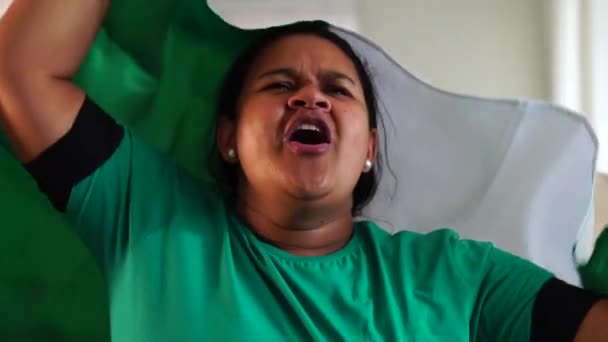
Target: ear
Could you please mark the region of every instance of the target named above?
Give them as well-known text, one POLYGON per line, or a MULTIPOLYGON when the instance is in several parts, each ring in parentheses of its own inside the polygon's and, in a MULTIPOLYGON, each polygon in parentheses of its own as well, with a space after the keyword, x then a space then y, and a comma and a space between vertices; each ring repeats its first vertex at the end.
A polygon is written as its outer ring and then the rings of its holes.
POLYGON ((234 159, 229 157, 229 153, 230 149, 236 149, 236 126, 234 122, 225 116, 220 116, 217 123, 217 133, 216 138, 218 148, 221 155, 224 160, 229 163, 233 163, 236 161, 234 159))
MULTIPOLYGON (((377 129, 371 129, 369 138, 368 147, 366 155, 366 161, 368 160, 372 162, 372 165, 375 165, 377 156, 378 140, 377 133, 377 129)), ((364 165, 364 169, 363 172, 365 173, 370 172, 373 168, 374 167, 368 169, 364 165)))

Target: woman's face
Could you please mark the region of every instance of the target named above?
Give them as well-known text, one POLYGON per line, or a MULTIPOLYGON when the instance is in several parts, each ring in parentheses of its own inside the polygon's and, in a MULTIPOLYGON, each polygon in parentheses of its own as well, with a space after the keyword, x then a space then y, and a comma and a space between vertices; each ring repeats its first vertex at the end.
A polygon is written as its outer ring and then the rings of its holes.
POLYGON ((257 193, 279 199, 287 197, 303 201, 317 201, 322 204, 352 203, 352 192, 362 172, 367 172, 365 160, 374 160, 376 152, 376 132, 369 128, 368 114, 362 86, 353 63, 347 55, 330 41, 313 35, 298 34, 281 38, 262 50, 246 79, 238 104, 237 119, 235 123, 224 121, 219 126, 219 144, 224 156, 228 156, 227 149, 235 147, 244 176, 242 185, 257 193))

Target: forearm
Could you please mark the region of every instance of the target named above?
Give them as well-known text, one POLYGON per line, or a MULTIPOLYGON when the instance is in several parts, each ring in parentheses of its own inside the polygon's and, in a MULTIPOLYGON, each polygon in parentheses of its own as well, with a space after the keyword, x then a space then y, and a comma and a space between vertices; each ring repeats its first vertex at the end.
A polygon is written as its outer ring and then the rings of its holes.
POLYGON ((15 0, 0 22, 0 123, 20 159, 25 162, 34 158, 68 131, 84 98, 83 92, 70 82, 72 78, 78 70, 99 29, 109 5, 109 0, 15 0))
POLYGON ((608 300, 603 300, 594 305, 583 321, 576 336, 575 342, 587 342, 604 341, 608 340, 608 300))

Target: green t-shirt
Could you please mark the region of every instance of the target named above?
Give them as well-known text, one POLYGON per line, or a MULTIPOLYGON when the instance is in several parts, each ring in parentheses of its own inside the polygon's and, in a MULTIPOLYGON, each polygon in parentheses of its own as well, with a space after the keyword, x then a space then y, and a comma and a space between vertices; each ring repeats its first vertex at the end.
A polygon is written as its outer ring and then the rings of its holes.
POLYGON ((456 233, 446 229, 424 234, 404 231, 391 236, 372 222, 356 222, 352 240, 340 251, 325 256, 303 257, 292 255, 260 240, 240 221, 217 188, 187 175, 168 158, 156 152, 127 130, 118 148, 106 162, 72 189, 66 213, 96 258, 109 287, 112 337, 114 341, 423 341, 529 341, 533 305, 538 291, 552 275, 529 262, 494 248, 491 244, 460 239, 456 233))

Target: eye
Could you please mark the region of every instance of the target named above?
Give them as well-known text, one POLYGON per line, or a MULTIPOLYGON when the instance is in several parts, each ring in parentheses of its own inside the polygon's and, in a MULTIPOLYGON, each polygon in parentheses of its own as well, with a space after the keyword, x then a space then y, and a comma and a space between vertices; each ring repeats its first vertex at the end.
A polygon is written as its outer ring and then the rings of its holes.
POLYGON ((295 87, 292 83, 288 82, 274 82, 267 85, 262 89, 264 90, 268 90, 287 91, 291 90, 295 87))
POLYGON ((350 97, 352 95, 351 94, 345 87, 339 86, 328 86, 326 90, 327 93, 336 95, 341 96, 346 96, 350 97))

